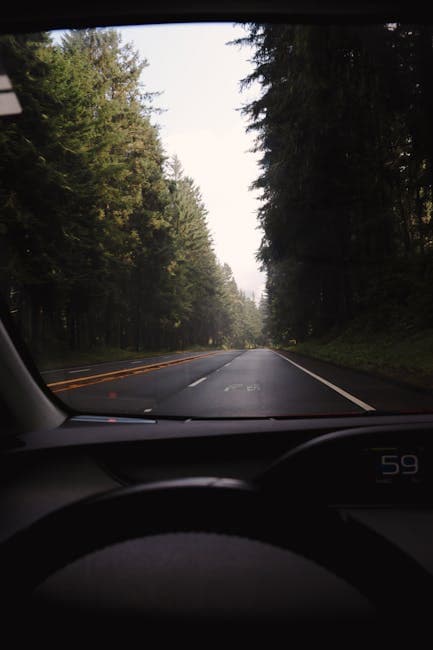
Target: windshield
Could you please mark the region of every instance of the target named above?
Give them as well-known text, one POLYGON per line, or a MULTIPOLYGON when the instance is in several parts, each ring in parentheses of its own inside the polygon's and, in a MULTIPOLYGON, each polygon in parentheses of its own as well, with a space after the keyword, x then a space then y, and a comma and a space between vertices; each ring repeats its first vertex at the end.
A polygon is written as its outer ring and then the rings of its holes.
POLYGON ((1 36, 0 225, 0 291, 48 388, 77 413, 103 415, 197 417, 281 417, 431 411, 433 375, 433 194, 433 29, 429 26, 390 24, 363 26, 201 23, 140 26, 1 36))

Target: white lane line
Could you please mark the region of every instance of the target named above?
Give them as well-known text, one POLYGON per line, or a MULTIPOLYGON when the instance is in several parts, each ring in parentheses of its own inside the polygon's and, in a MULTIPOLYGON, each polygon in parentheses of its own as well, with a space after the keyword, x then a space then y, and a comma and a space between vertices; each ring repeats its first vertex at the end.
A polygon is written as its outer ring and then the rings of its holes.
POLYGON ((132 361, 128 362, 131 364, 137 364, 142 363, 146 360, 144 359, 140 360, 132 361))
POLYGON ((84 368, 75 370, 72 370, 68 371, 68 374, 72 374, 76 373, 83 372, 91 370, 91 369, 89 366, 88 368, 84 368))
POLYGON ((188 387, 193 387, 199 384, 207 379, 207 377, 203 377, 190 384, 188 387))
POLYGON ((283 355, 273 351, 277 355, 304 372, 333 390, 358 406, 367 411, 375 411, 376 409, 370 405, 357 398, 344 390, 298 364, 283 355))
POLYGON ((225 364, 224 365, 223 367, 227 367, 227 366, 231 365, 232 362, 231 361, 225 364))
POLYGON ((152 408, 147 408, 146 410, 145 408, 143 412, 145 413, 148 413, 152 411, 152 408))

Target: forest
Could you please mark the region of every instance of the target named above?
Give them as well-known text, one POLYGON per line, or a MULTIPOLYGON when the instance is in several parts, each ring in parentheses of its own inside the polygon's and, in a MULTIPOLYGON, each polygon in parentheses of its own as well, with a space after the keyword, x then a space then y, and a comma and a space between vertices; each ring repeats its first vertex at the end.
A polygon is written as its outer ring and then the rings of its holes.
POLYGON ((236 43, 253 47, 253 72, 242 82, 245 88, 258 81, 262 95, 243 108, 256 135, 256 149, 260 154, 260 171, 254 187, 262 193, 259 220, 264 232, 258 257, 267 274, 267 331, 275 344, 336 336, 355 327, 364 341, 375 332, 398 330, 399 341, 408 334, 433 328, 433 231, 432 208, 433 168, 433 55, 431 26, 391 24, 358 26, 249 24, 246 37, 236 43))
MULTIPOLYGON (((262 91, 255 100, 241 107, 255 136, 260 169, 253 187, 261 196, 258 220, 263 236, 257 258, 267 276, 266 293, 259 306, 237 287, 231 268, 217 260, 208 226, 206 207, 195 181, 185 175, 178 157, 167 158, 156 122, 152 91, 143 86, 147 62, 113 29, 69 31, 58 44, 46 33, 0 37, 0 54, 23 108, 23 115, 3 121, 0 133, 0 289, 34 354, 42 356, 49 350, 81 350, 102 347, 132 351, 213 347, 287 346, 294 341, 332 340, 353 331, 364 342, 383 332, 392 344, 429 331, 428 347, 433 340, 433 64, 432 27, 425 25, 297 25, 245 24, 246 36, 235 43, 252 48, 252 72, 240 82, 243 89, 257 83, 262 91)), ((417 346, 420 365, 426 357, 426 339, 417 346)), ((354 357, 353 339, 348 338, 350 358, 354 357)), ((406 352, 410 361, 414 356, 412 343, 406 352)), ((372 357, 384 346, 379 338, 372 357)))
POLYGON ((167 159, 155 120, 153 93, 142 84, 142 74, 147 65, 131 44, 123 44, 119 33, 114 29, 69 31, 58 44, 46 33, 0 37, 0 55, 23 109, 23 113, 2 123, 0 134, 0 291, 37 360, 67 350, 89 350, 102 347, 135 351, 187 349, 192 346, 248 347, 260 344, 262 333, 262 310, 238 288, 229 265, 220 263, 215 254, 207 221, 207 212, 198 186, 182 171, 182 163, 176 156, 167 159))

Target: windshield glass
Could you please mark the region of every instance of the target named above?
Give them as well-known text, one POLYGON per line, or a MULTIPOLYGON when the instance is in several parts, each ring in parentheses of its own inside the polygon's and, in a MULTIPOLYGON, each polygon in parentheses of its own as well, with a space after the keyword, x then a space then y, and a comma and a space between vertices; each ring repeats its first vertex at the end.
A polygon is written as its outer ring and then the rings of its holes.
POLYGON ((0 36, 1 79, 0 182, 0 291, 50 391, 80 414, 197 417, 277 417, 431 411, 433 375, 433 232, 432 209, 433 165, 433 29, 429 26, 390 24, 359 26, 206 23, 139 26, 0 36))

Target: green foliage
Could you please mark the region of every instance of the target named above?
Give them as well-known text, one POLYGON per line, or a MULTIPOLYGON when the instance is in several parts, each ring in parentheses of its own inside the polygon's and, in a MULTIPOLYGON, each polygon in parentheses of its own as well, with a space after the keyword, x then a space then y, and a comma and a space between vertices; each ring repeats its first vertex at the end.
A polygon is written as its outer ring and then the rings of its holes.
POLYGON ((244 84, 260 81, 263 95, 244 109, 257 136, 257 150, 261 152, 261 173, 254 186, 262 192, 262 205, 259 216, 264 233, 259 258, 268 275, 268 330, 275 343, 284 343, 291 339, 304 340, 334 332, 342 332, 363 314, 380 329, 386 329, 397 304, 403 320, 419 319, 415 326, 433 326, 431 282, 433 263, 432 187, 433 183, 433 65, 432 28, 427 26, 379 25, 366 28, 345 26, 249 25, 246 41, 254 47, 255 68, 244 84))
POLYGON ((144 90, 140 80, 146 64, 129 44, 123 45, 115 29, 70 31, 57 46, 45 34, 0 37, 0 52, 24 109, 23 115, 7 122, 0 133, 0 287, 32 349, 42 361, 49 351, 102 349, 155 350, 214 345, 255 345, 261 330, 259 312, 254 302, 239 292, 229 269, 218 264, 212 246, 203 201, 193 180, 184 176, 178 159, 167 166, 157 128, 152 123, 152 94, 144 90))
POLYGON ((329 340, 311 340, 289 347, 291 351, 340 365, 396 380, 422 388, 433 389, 433 329, 429 329, 407 334, 393 330, 386 333, 382 332, 366 335, 365 331, 360 335, 350 331, 329 340))

